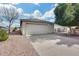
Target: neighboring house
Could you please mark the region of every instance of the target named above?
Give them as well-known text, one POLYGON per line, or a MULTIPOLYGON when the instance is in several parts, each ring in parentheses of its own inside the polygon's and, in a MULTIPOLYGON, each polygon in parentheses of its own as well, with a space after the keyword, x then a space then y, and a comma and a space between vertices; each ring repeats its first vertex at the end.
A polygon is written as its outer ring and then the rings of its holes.
POLYGON ((42 34, 53 33, 54 31, 54 24, 51 22, 46 21, 37 19, 21 19, 20 23, 21 29, 23 35, 32 34, 42 34))
POLYGON ((65 26, 57 25, 59 24, 54 24, 54 31, 56 32, 67 33, 69 32, 69 28, 65 26))
POLYGON ((72 26, 71 28, 71 32, 69 28, 69 27, 57 25, 58 24, 54 24, 54 32, 59 33, 68 33, 75 34, 79 35, 79 27, 77 26, 72 26))

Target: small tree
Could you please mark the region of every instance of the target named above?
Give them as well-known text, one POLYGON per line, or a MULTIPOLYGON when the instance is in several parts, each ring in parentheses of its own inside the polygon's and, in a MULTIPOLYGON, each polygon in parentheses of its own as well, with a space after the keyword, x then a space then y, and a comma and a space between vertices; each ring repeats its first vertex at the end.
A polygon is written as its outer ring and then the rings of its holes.
MULTIPOLYGON (((8 25, 9 31, 10 34, 10 28, 16 18, 17 20, 19 16, 19 10, 14 6, 10 4, 0 4, 0 16, 8 20, 6 21, 9 21, 9 27, 8 25)), ((5 20, 4 19, 4 21, 5 21, 5 20)))

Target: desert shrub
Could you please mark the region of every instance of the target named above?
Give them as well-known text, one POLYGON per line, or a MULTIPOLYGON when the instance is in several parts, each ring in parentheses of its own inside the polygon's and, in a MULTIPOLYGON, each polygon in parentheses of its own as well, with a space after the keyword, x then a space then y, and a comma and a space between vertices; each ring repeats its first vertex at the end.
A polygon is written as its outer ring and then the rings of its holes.
POLYGON ((17 27, 14 27, 13 32, 17 30, 17 27))
POLYGON ((0 41, 4 41, 8 39, 9 36, 6 30, 2 29, 0 29, 0 41))

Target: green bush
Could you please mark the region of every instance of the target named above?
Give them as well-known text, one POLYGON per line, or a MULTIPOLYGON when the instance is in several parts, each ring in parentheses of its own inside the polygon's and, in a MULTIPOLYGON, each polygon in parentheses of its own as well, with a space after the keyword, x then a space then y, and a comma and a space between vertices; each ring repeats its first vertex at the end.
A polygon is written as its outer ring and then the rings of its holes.
POLYGON ((8 39, 9 35, 8 34, 4 29, 0 29, 0 41, 4 41, 8 39))

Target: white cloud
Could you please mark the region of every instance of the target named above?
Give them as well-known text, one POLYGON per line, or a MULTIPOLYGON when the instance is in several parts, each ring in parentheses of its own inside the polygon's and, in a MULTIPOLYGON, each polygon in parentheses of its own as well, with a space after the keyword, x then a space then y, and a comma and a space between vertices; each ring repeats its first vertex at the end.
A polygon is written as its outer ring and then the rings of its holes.
POLYGON ((8 4, 12 5, 16 5, 20 3, 0 3, 3 4, 7 4, 10 5, 8 4))
POLYGON ((16 5, 20 3, 11 3, 12 5, 16 5))
POLYGON ((44 17, 44 19, 48 17, 53 18, 55 17, 54 13, 54 9, 56 8, 52 8, 51 10, 45 12, 45 13, 42 17, 43 19, 44 17))
POLYGON ((52 22, 56 21, 55 20, 54 17, 55 17, 54 13, 55 7, 50 10, 45 12, 45 14, 43 16, 39 10, 35 10, 32 14, 27 14, 29 13, 24 14, 25 17, 34 18, 36 18, 42 20, 46 20, 52 22))
POLYGON ((55 19, 51 19, 48 21, 52 22, 55 22, 55 19))
POLYGON ((28 13, 23 14, 24 17, 27 18, 34 18, 41 19, 42 15, 40 11, 39 10, 35 10, 34 12, 30 14, 28 13))
POLYGON ((39 10, 35 10, 33 14, 32 13, 33 18, 41 18, 42 15, 40 11, 39 10))
POLYGON ((27 14, 29 13, 24 14, 25 17, 29 17, 30 19, 30 17, 35 18, 42 20, 46 20, 52 22, 56 21, 53 19, 55 17, 54 12, 54 8, 52 8, 52 9, 46 12, 45 13, 43 16, 39 10, 35 10, 32 14, 27 14), (49 20, 49 18, 50 18, 50 19, 49 20))
POLYGON ((45 12, 45 14, 40 18, 51 22, 55 22, 55 17, 54 13, 55 7, 50 10, 45 12))
POLYGON ((51 10, 45 12, 45 14, 41 17, 42 19, 49 19, 49 21, 51 21, 53 22, 56 21, 54 19, 55 18, 54 11, 57 5, 58 6, 58 4, 56 2, 55 5, 54 4, 52 5, 53 6, 51 10), (50 18, 50 19, 49 18, 50 18))
POLYGON ((17 10, 21 16, 22 13, 23 15, 23 9, 22 8, 18 8, 17 10))
POLYGON ((58 6, 58 3, 55 3, 54 7, 55 5, 55 7, 58 6))
POLYGON ((24 13, 26 14, 23 14, 23 16, 27 16, 30 17, 32 15, 28 13, 24 13))
POLYGON ((35 5, 40 6, 40 4, 38 3, 32 3, 35 5))

